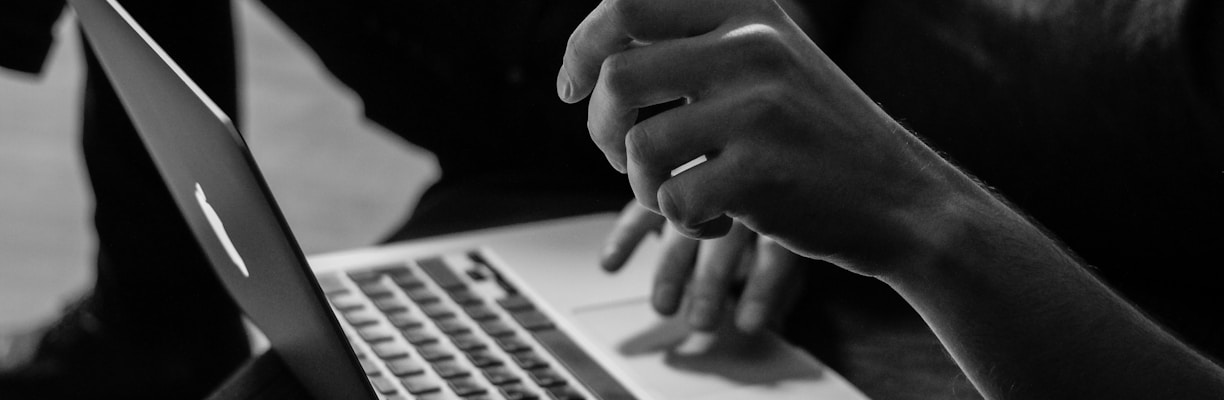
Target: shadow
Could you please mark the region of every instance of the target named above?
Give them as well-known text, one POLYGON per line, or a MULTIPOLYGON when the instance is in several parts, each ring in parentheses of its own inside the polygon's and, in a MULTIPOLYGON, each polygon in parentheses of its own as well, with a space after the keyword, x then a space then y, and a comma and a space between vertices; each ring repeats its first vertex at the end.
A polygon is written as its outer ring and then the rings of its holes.
POLYGON ((707 375, 716 375, 739 384, 771 386, 787 381, 802 380, 819 380, 823 374, 821 369, 814 369, 804 362, 803 357, 787 346, 777 337, 766 334, 752 335, 744 333, 728 323, 715 332, 695 332, 681 321, 674 319, 664 319, 617 345, 618 352, 630 358, 664 352, 664 364, 678 370, 707 375))

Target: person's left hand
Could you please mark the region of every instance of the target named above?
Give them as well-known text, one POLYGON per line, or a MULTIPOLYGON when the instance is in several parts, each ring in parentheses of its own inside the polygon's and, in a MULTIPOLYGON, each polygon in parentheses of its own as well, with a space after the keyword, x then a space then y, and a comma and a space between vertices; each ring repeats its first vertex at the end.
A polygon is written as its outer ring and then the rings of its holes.
POLYGON ((747 333, 759 332, 789 311, 799 287, 805 283, 802 271, 798 268, 801 258, 768 239, 758 235, 736 223, 725 237, 707 240, 697 240, 685 237, 667 224, 665 219, 635 202, 629 202, 607 240, 600 264, 608 271, 618 271, 647 234, 662 230, 662 255, 657 266, 651 301, 654 308, 662 315, 673 315, 682 310, 684 320, 694 329, 709 331, 716 329, 726 316, 733 314, 736 327, 747 333))

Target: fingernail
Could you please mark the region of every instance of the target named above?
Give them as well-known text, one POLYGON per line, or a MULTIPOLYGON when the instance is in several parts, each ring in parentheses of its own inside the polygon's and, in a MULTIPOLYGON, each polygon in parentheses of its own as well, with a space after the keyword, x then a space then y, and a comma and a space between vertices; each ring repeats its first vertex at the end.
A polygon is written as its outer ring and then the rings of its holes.
POLYGON ((568 73, 564 65, 560 69, 557 78, 557 92, 560 99, 566 102, 570 102, 570 98, 572 95, 572 84, 568 73))
POLYGON ((677 291, 675 287, 668 285, 661 285, 656 287, 652 295, 652 302, 656 310, 663 315, 671 315, 675 313, 677 308, 677 291))
POLYGON ((736 325, 742 331, 751 333, 759 331, 764 326, 766 310, 763 304, 755 302, 749 302, 741 307, 736 317, 736 325))
POLYGON ((688 314, 688 320, 690 325, 695 329, 708 331, 713 329, 715 324, 715 314, 717 311, 715 303, 706 299, 700 299, 695 301, 688 314))

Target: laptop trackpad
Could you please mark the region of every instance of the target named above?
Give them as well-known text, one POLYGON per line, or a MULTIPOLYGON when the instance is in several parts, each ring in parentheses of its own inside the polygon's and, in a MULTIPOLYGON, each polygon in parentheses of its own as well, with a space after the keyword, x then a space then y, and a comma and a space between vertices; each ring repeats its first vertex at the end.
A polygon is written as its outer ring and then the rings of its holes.
POLYGON ((771 334, 748 336, 730 327, 715 333, 694 333, 682 322, 661 317, 651 309, 646 298, 612 305, 585 307, 574 311, 576 322, 597 345, 610 351, 621 369, 632 376, 642 389, 650 390, 657 397, 666 399, 759 397, 763 395, 778 398, 811 396, 811 392, 803 389, 822 379, 822 366, 815 359, 771 334))

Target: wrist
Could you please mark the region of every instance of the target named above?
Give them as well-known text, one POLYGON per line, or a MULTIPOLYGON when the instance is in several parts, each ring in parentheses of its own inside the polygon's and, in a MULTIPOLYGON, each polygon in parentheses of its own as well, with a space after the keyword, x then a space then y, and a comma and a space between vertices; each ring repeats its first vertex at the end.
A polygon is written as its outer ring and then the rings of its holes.
POLYGON ((1023 241, 1015 235, 1028 236, 1039 231, 1003 202, 962 172, 948 165, 947 173, 916 198, 915 204, 899 214, 908 243, 905 250, 891 260, 878 278, 892 285, 930 276, 934 268, 972 268, 987 264, 1001 238, 1008 237, 1023 241))

